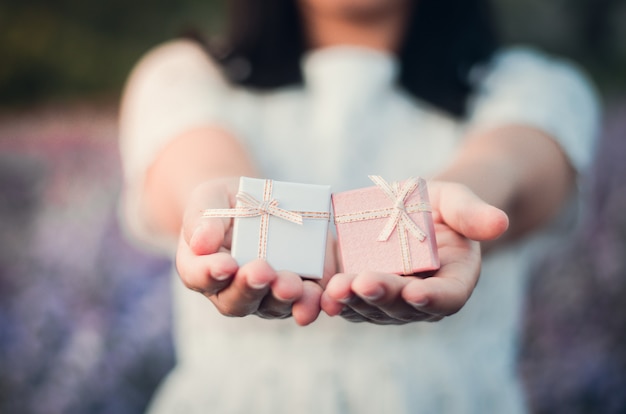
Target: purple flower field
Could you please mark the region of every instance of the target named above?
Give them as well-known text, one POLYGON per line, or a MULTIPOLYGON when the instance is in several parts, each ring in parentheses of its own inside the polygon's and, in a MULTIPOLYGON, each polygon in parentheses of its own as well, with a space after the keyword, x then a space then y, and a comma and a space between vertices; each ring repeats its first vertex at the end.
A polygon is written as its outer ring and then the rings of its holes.
POLYGON ((173 364, 173 352, 170 337, 169 263, 136 250, 124 240, 118 224, 116 206, 121 180, 116 144, 115 113, 112 109, 72 108, 68 110, 43 109, 35 113, 3 118, 0 126, 0 315, 0 413, 141 413, 156 384, 173 364))
POLYGON ((535 266, 527 304, 527 316, 520 368, 524 376, 534 412, 541 413, 626 413, 626 273, 626 101, 622 98, 607 105, 602 134, 593 168, 582 184, 585 189, 585 200, 582 230, 559 251, 547 253, 546 258, 535 266))
MULTIPOLYGON (((73 104, 0 114, 0 413, 142 413, 157 383, 175 362, 170 333, 169 261, 139 251, 123 238, 117 218, 117 203, 121 186, 120 162, 117 151, 116 112, 114 105, 73 104)), ((561 250, 551 252, 537 265, 530 285, 520 365, 534 413, 620 413, 626 410, 626 257, 626 98, 608 105, 595 166, 584 180, 586 191, 583 227, 561 250)))

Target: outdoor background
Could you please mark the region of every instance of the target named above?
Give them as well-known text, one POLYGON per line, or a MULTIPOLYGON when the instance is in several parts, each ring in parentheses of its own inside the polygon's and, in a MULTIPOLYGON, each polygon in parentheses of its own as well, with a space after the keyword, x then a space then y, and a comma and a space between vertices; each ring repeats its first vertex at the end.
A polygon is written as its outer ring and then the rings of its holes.
MULTIPOLYGON (((141 252, 127 243, 120 232, 116 211, 121 182, 117 140, 116 112, 121 87, 134 62, 149 48, 193 28, 215 37, 223 25, 221 1, 179 0, 144 1, 4 0, 0 4, 0 413, 141 413, 157 383, 174 363, 170 334, 169 261, 141 252)), ((582 226, 574 238, 536 264, 530 288, 519 364, 535 413, 626 413, 626 169, 626 0, 493 0, 504 43, 528 43, 579 62, 599 87, 604 107, 603 129, 594 166, 580 182, 585 191, 582 226)))

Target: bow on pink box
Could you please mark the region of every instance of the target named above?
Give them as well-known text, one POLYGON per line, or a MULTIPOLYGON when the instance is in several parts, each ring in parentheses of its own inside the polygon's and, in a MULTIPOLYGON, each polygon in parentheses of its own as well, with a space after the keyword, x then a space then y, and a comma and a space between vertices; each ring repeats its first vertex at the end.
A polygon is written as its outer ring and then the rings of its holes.
POLYGON ((429 202, 425 180, 418 178, 410 178, 406 181, 389 183, 379 176, 370 176, 376 187, 350 191, 333 195, 333 204, 344 271, 351 273, 366 271, 377 271, 402 274, 412 274, 422 271, 438 269, 439 264, 429 202), (396 264, 396 257, 401 259, 401 265, 396 264), (398 237, 391 237, 395 231, 398 237), (376 238, 371 235, 376 230, 376 238))
POLYGON ((414 237, 421 241, 425 239, 426 235, 410 217, 408 213, 421 212, 431 212, 429 203, 419 203, 408 206, 405 204, 407 197, 417 189, 419 183, 416 178, 411 178, 406 181, 403 186, 399 182, 387 183, 381 176, 368 176, 387 196, 393 204, 392 210, 389 214, 389 218, 386 225, 382 230, 377 240, 380 241, 387 241, 395 228, 397 227, 401 238, 406 231, 410 232, 414 237))

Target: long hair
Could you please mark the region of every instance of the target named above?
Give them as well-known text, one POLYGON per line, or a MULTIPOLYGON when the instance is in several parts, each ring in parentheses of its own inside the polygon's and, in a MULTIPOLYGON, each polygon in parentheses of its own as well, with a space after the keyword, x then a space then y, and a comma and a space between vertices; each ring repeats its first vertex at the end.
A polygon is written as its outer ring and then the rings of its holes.
MULTIPOLYGON (((455 116, 465 115, 467 97, 472 91, 472 83, 469 76, 471 68, 478 63, 486 61, 497 47, 497 40, 487 0, 417 0, 411 12, 401 46, 398 51, 400 65, 399 84, 413 96, 455 116)), ((304 28, 296 0, 229 0, 229 17, 224 47, 208 49, 215 59, 222 64, 225 74, 233 83, 252 88, 265 90, 303 83, 300 61, 306 50, 304 28)))

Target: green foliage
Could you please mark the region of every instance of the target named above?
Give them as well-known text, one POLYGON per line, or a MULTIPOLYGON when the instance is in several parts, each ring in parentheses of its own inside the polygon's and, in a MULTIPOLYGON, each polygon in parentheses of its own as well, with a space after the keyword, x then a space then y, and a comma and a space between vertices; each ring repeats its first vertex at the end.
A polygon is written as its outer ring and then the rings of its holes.
POLYGON ((492 0, 499 23, 500 32, 507 43, 525 43, 536 45, 549 52, 570 58, 579 63, 591 74, 606 95, 624 93, 626 89, 626 26, 626 1, 616 0, 492 0))
POLYGON ((216 0, 169 0, 128 2, 120 0, 94 1, 64 0, 3 0, 0 7, 0 105, 38 101, 51 96, 60 97, 107 91, 119 91, 133 63, 151 46, 179 35, 185 30, 193 28, 208 34, 220 29, 222 5, 216 0))
MULTIPOLYGON (((21 103, 28 103, 52 97, 63 97, 105 92, 118 93, 132 65, 148 49, 156 44, 179 35, 187 29, 193 28, 208 35, 219 32, 223 26, 224 0, 173 0, 133 1, 111 0, 102 1, 56 0, 1 0, 0 5, 0 106, 21 103)), ((582 63, 605 89, 625 88, 626 52, 626 2, 619 0, 493 0, 502 34, 506 43, 530 43, 559 54, 571 57, 582 63)))

